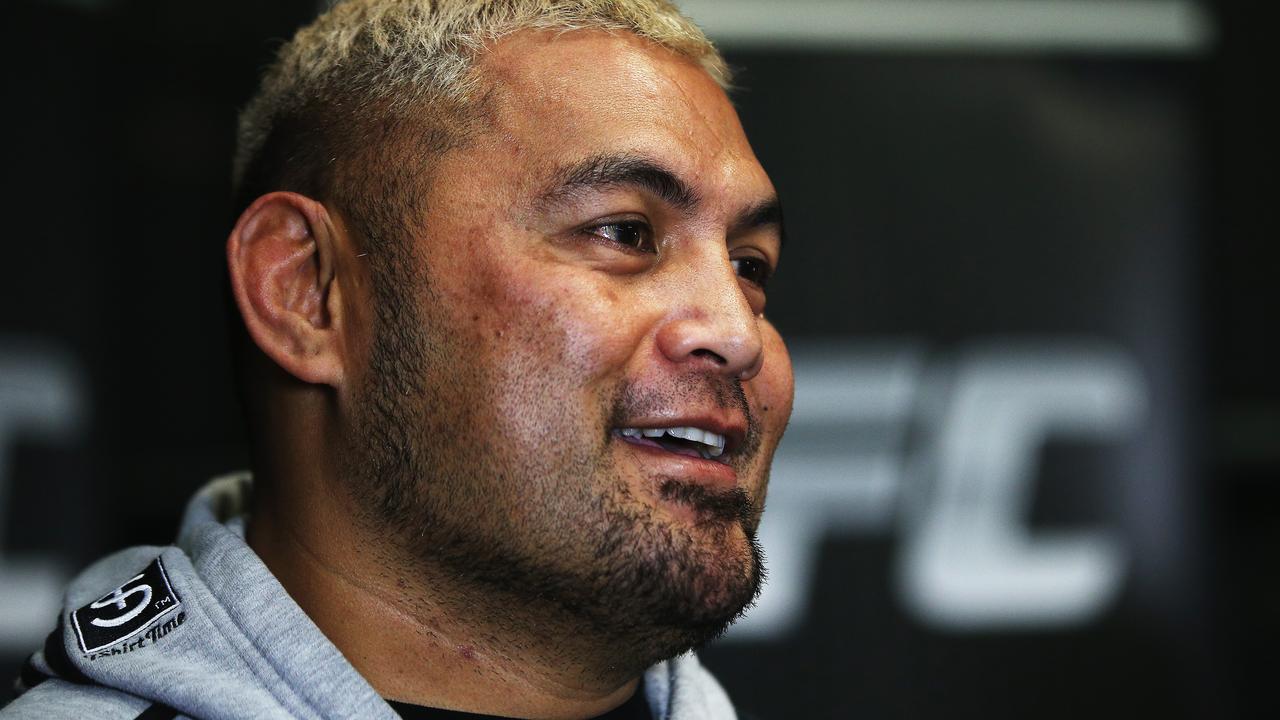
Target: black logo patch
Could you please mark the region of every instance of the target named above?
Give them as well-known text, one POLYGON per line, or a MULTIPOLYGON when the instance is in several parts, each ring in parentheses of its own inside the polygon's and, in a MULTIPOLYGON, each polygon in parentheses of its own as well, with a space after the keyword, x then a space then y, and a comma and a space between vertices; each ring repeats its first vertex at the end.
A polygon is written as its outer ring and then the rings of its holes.
POLYGON ((154 621, 179 607, 181 601, 169 582, 161 561, 158 557, 141 572, 110 593, 72 613, 72 621, 82 652, 89 654, 128 639, 141 632, 154 621))

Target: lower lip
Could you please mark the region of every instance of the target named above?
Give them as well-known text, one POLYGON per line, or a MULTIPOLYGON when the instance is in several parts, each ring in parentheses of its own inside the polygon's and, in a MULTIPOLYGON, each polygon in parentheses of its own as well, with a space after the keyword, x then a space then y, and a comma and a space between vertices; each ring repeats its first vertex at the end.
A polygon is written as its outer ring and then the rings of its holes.
POLYGON ((651 466, 655 472, 664 476, 691 481, 721 489, 731 489, 737 486, 737 473, 731 466, 718 461, 672 452, 651 441, 631 438, 615 433, 615 438, 622 441, 626 447, 637 454, 646 466, 651 466))

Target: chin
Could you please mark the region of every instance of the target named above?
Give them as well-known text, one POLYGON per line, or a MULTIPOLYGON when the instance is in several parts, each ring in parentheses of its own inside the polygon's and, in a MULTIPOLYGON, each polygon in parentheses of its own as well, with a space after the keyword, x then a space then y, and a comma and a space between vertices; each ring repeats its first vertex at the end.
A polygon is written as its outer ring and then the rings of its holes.
POLYGON ((706 521, 690 525, 677 521, 666 521, 663 528, 645 527, 631 548, 630 571, 613 576, 616 583, 607 594, 612 597, 610 620, 620 632, 617 641, 630 643, 645 665, 700 647, 717 638, 755 602, 764 578, 763 554, 753 532, 740 522, 706 521))

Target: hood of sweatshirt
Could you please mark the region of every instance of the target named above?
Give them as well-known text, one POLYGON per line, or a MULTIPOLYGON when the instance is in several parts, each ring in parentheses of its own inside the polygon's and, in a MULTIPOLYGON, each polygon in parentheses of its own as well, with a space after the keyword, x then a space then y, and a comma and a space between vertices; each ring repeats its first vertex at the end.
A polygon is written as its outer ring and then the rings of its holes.
MULTIPOLYGON (((397 716, 292 599, 244 540, 244 519, 252 484, 248 474, 217 478, 196 495, 187 508, 175 546, 137 547, 118 552, 88 567, 68 588, 57 628, 25 668, 18 688, 26 691, 0 714, 9 717, 62 717, 48 711, 59 702, 75 709, 77 718, 108 711, 107 717, 134 717, 150 708, 169 708, 178 715, 205 720, 255 718, 365 718, 371 720, 397 720, 397 716)), ((724 691, 691 653, 652 667, 642 685, 654 717, 663 720, 731 720, 735 715, 724 691)))

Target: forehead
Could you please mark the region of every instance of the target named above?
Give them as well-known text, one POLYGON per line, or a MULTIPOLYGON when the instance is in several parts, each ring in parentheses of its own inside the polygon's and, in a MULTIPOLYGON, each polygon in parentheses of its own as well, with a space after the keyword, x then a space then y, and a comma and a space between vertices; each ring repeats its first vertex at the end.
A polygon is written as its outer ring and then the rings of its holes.
POLYGON ((627 152, 650 157, 677 171, 689 182, 728 195, 757 195, 771 192, 771 185, 751 150, 734 109, 722 89, 696 62, 629 33, 585 30, 566 32, 525 31, 504 38, 486 55, 477 68, 488 87, 487 108, 492 124, 489 139, 504 148, 513 163, 549 167, 603 152, 627 152))

